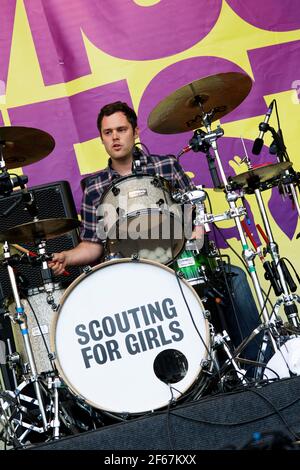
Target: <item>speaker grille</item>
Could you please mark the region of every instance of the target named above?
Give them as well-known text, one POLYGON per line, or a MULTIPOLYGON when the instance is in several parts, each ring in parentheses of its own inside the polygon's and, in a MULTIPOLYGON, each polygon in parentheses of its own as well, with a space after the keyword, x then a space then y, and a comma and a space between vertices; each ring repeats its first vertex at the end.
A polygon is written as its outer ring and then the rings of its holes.
MULTIPOLYGON (((30 188, 34 195, 39 211, 38 215, 39 219, 58 218, 77 218, 77 214, 70 186, 67 181, 61 181, 37 186, 30 188)), ((4 216, 5 212, 9 211, 13 204, 21 200, 21 191, 15 191, 10 196, 0 198, 1 232, 18 225, 32 221, 31 217, 26 210, 23 202, 21 202, 9 212, 8 216, 4 216)), ((39 267, 22 265, 17 267, 16 271, 20 286, 26 289, 43 286, 39 267)), ((56 238, 46 241, 47 252, 51 253, 74 248, 79 242, 78 230, 75 230, 56 238)), ((78 267, 68 268, 69 276, 57 276, 54 280, 61 283, 63 287, 67 287, 83 270, 78 267)), ((1 265, 0 270, 0 280, 5 297, 10 297, 12 293, 7 272, 5 267, 1 265)), ((30 242, 26 244, 18 243, 31 251, 36 251, 34 244, 30 242)))

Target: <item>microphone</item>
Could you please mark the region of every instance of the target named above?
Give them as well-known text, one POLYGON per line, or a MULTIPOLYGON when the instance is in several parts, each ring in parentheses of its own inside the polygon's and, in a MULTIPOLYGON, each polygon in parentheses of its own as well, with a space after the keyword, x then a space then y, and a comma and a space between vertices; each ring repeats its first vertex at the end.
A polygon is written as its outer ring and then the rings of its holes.
POLYGON ((28 182, 28 177, 25 175, 17 176, 13 176, 13 177, 6 171, 1 174, 0 175, 0 194, 10 193, 13 189, 14 188, 18 186, 22 186, 28 182))
POLYGON ((262 149, 263 145, 263 137, 265 133, 268 129, 268 123, 270 119, 272 112, 275 100, 273 100, 270 105, 265 116, 265 118, 263 122, 259 124, 259 128, 260 132, 258 136, 259 137, 255 139, 252 149, 252 153, 255 155, 259 155, 262 149))
POLYGON ((134 146, 132 150, 132 158, 133 156, 132 165, 132 173, 139 174, 137 173, 141 173, 141 160, 140 160, 143 153, 139 147, 135 145, 134 146))
POLYGON ((193 137, 189 140, 189 145, 185 147, 181 150, 177 156, 177 158, 178 158, 185 153, 190 152, 188 151, 192 150, 195 152, 200 152, 207 153, 210 147, 210 145, 209 141, 207 141, 206 137, 213 137, 217 138, 221 137, 224 133, 223 129, 219 128, 213 133, 207 134, 201 129, 196 129, 194 132, 193 137))
POLYGON ((262 264, 265 270, 265 272, 264 276, 266 280, 269 280, 274 290, 276 296, 280 296, 283 292, 278 277, 276 267, 269 262, 270 261, 266 261, 262 264))
POLYGON ((31 191, 28 191, 28 190, 25 186, 21 189, 22 193, 22 198, 25 204, 26 209, 30 215, 30 216, 34 218, 38 216, 38 209, 34 195, 35 194, 31 191))

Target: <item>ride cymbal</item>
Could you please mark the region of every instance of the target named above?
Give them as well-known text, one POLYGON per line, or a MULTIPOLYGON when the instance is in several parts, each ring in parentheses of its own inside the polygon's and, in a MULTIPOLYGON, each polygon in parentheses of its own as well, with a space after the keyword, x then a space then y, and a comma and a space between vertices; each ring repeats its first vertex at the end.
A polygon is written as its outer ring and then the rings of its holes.
POLYGON ((45 157, 52 152, 55 146, 55 140, 51 135, 44 131, 33 128, 11 126, 9 127, 0 127, 0 145, 2 148, 2 154, 5 161, 6 168, 11 169, 26 166, 36 162, 45 157))
POLYGON ((270 164, 259 167, 253 169, 235 176, 229 178, 231 181, 242 187, 247 186, 249 181, 255 179, 262 183, 274 179, 286 170, 293 166, 292 162, 279 162, 281 163, 270 164))
POLYGON ((148 126, 152 131, 163 134, 174 134, 193 130, 204 125, 202 118, 202 111, 199 103, 201 103, 204 113, 208 113, 213 112, 211 119, 212 122, 221 118, 232 111, 244 100, 251 90, 252 84, 251 78, 247 75, 236 72, 228 72, 202 78, 186 85, 174 92, 164 99, 153 109, 148 118, 148 126))
POLYGON ((37 240, 46 240, 57 237, 78 227, 79 227, 80 223, 77 219, 67 218, 54 218, 48 219, 34 221, 13 227, 5 231, 0 233, 0 241, 6 241, 10 243, 22 243, 37 240))

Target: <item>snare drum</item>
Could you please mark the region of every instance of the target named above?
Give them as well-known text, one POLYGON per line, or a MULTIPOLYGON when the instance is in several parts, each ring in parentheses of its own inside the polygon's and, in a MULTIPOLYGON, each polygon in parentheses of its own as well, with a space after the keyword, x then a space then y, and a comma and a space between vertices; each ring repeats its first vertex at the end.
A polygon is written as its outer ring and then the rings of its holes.
POLYGON ((180 399, 189 389, 194 390, 201 374, 201 362, 208 357, 210 344, 208 322, 204 314, 204 308, 195 291, 183 280, 179 280, 171 269, 149 260, 133 261, 129 259, 123 259, 106 262, 93 268, 89 273, 81 275, 69 286, 64 295, 58 312, 51 328, 51 345, 56 357, 56 364, 62 378, 73 393, 80 396, 91 406, 117 414, 132 414, 148 412, 167 406, 170 401, 180 399))
MULTIPOLYGON (((29 339, 30 341, 38 373, 51 371, 53 368, 48 356, 48 352, 44 342, 45 341, 50 353, 50 344, 49 340, 50 326, 54 312, 48 302, 47 304, 47 294, 43 288, 33 288, 28 291, 26 299, 22 300, 22 304, 27 318, 29 339)), ((17 352, 19 353, 23 364, 28 363, 28 359, 22 335, 18 324, 12 322, 13 333, 17 352)), ((60 285, 61 284, 55 284, 55 289, 52 294, 55 303, 58 306, 64 291, 60 285)), ((9 307, 10 313, 14 314, 16 313, 14 301, 9 307)))
POLYGON ((181 206, 173 201, 171 195, 171 187, 168 181, 158 176, 144 175, 131 175, 119 179, 110 186, 103 196, 98 209, 98 222, 97 234, 100 239, 106 239, 106 247, 109 253, 119 253, 124 257, 130 257, 135 254, 142 258, 154 260, 166 265, 179 254, 184 245, 184 237, 183 216, 181 206))

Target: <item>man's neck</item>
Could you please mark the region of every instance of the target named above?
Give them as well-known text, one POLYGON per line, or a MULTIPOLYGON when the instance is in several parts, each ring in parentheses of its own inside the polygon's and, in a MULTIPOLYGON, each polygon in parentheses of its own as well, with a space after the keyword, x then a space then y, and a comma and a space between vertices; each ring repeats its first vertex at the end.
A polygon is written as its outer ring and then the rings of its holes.
POLYGON ((128 160, 112 160, 112 161, 111 165, 114 170, 121 175, 124 176, 132 173, 132 159, 128 160))

